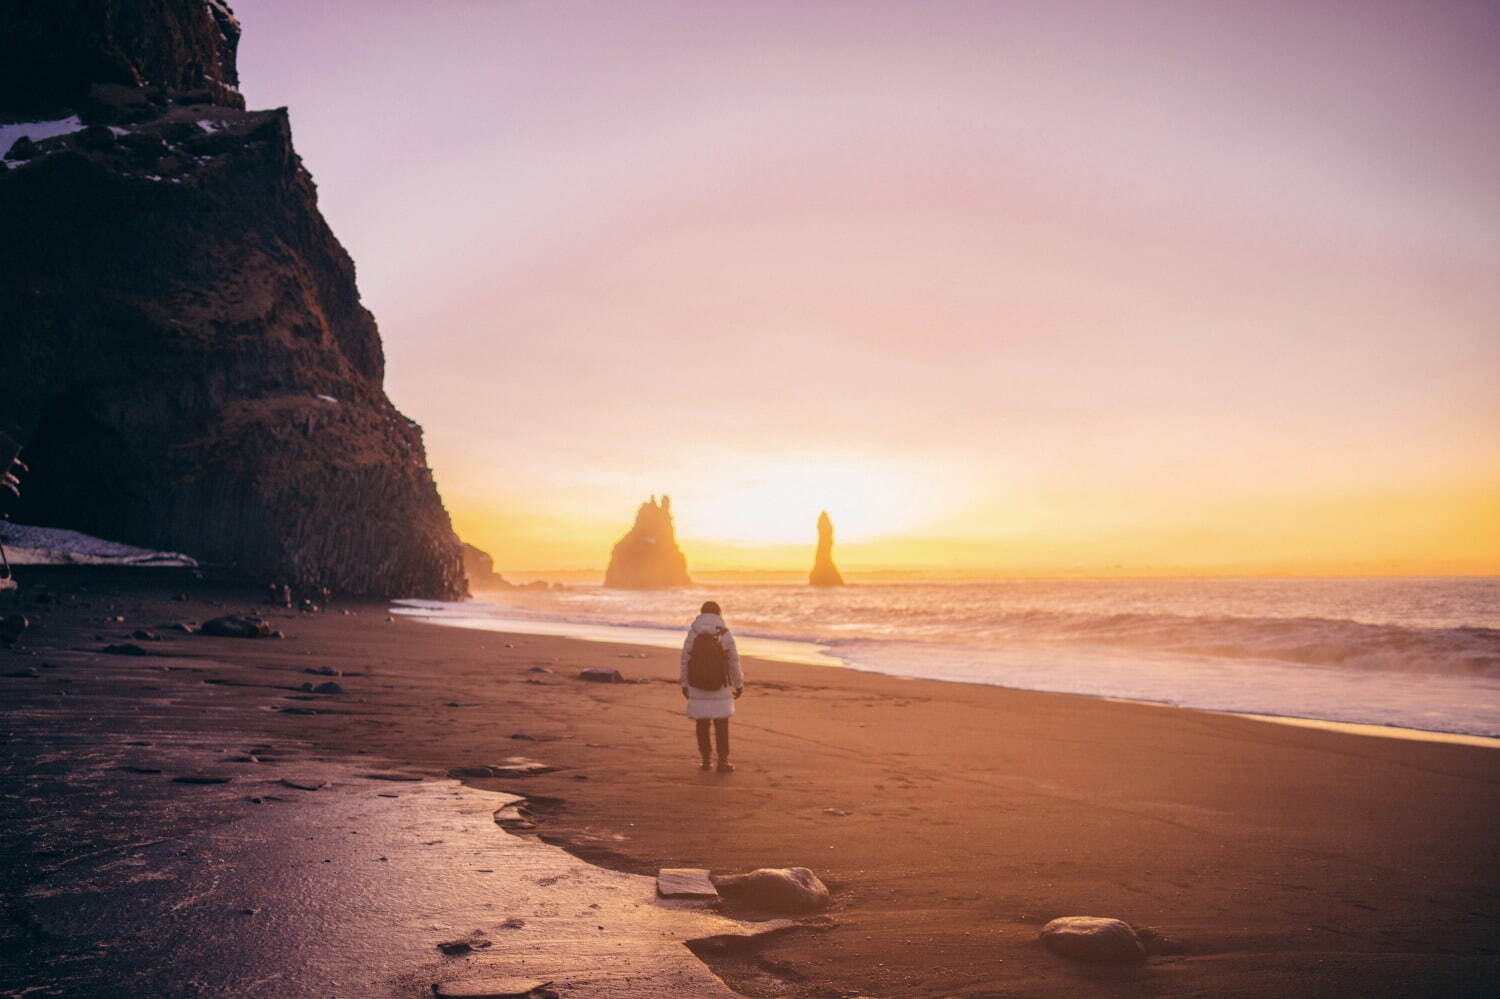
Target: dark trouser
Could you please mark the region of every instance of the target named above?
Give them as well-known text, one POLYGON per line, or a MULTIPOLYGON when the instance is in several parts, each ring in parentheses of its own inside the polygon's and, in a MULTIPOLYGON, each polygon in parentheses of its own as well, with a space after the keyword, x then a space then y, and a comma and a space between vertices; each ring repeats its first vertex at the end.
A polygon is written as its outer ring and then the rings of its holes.
MULTIPOLYGON (((712 719, 715 743, 717 744, 718 756, 721 760, 727 760, 729 755, 729 735, 727 718, 712 719)), ((698 719, 696 723, 696 730, 697 740, 701 757, 706 760, 710 758, 711 753, 710 738, 710 719, 698 719)))

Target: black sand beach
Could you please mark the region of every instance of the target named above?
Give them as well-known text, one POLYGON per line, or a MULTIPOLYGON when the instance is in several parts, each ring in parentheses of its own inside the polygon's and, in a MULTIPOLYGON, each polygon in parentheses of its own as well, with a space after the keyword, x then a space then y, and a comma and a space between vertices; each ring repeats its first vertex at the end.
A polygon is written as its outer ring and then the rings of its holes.
MULTIPOLYGON (((675 685, 676 656, 663 650, 453 630, 388 616, 382 604, 337 605, 321 614, 267 613, 285 639, 218 639, 160 627, 232 612, 266 612, 246 590, 166 580, 159 585, 66 571, 34 574, 17 606, 34 624, 17 649, 3 653, 4 991, 31 995, 429 995, 432 983, 465 974, 435 944, 474 932, 503 941, 507 903, 546 907, 547 898, 520 897, 496 847, 512 837, 488 819, 501 791, 528 797, 536 834, 596 866, 643 875, 677 865, 729 873, 765 866, 811 866, 834 891, 826 924, 701 956, 734 991, 749 996, 1242 995, 1487 995, 1497 979, 1497 771, 1493 749, 1339 734, 1171 709, 754 661, 734 728, 737 774, 700 774, 675 685), (1068 962, 1036 943, 1039 926, 1057 915, 1113 915, 1161 934, 1156 952, 1140 965, 1106 968, 1068 962), (558 768, 536 777, 469 777, 472 790, 369 776, 431 778, 521 755, 558 768), (619 669, 632 684, 591 684, 576 679, 584 667, 619 669), (300 687, 333 680, 343 692, 317 695, 300 687), (104 654, 102 648, 125 642, 149 655, 104 654)), ((465 961, 520 960, 562 995, 630 995, 623 977, 607 988, 567 955, 594 951, 540 935, 523 946, 484 947, 465 961)), ((615 912, 602 931, 611 940, 642 919, 615 912)))

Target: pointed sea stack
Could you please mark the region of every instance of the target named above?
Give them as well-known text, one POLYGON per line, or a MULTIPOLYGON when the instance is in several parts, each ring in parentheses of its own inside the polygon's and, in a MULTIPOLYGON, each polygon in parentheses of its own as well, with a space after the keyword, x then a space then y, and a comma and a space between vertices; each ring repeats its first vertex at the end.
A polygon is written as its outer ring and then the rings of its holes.
POLYGON ((21 441, 31 472, 14 518, 25 523, 69 528, 142 547, 178 551, 267 580, 370 596, 458 597, 465 591, 461 551, 427 465, 420 428, 393 407, 383 391, 384 356, 374 319, 361 303, 352 262, 319 213, 313 181, 293 148, 287 110, 247 111, 236 84, 238 25, 225 0, 78 1, 5 5, 0 19, 0 228, 7 250, 0 276, 0 310, 5 330, 0 358, 0 429, 21 441))
POLYGON ((814 564, 809 581, 812 586, 842 586, 845 582, 832 560, 833 537, 833 527, 827 511, 822 511, 817 523, 818 541, 814 564))
POLYGON ((692 585, 686 570, 686 560, 676 543, 669 497, 663 496, 659 505, 654 497, 640 506, 633 528, 614 546, 605 579, 605 587, 625 589, 658 589, 692 585))

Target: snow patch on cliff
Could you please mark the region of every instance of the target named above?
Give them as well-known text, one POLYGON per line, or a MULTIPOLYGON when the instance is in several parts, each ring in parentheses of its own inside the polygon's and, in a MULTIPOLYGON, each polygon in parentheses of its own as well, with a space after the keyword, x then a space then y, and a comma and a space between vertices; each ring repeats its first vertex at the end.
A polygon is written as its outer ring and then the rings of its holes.
POLYGON ((76 114, 64 119, 0 124, 0 155, 4 154, 18 139, 25 137, 37 143, 45 139, 78 131, 85 127, 76 114))
POLYGON ((7 560, 14 565, 96 565, 175 566, 192 567, 198 564, 194 559, 181 553, 157 551, 110 541, 71 530, 6 523, 0 523, 0 544, 4 545, 7 560))
MULTIPOLYGON (((85 127, 76 114, 64 119, 0 124, 0 157, 5 156, 15 142, 22 138, 26 138, 36 143, 46 139, 79 131, 85 127)), ((2 161, 7 168, 14 168, 23 164, 18 161, 2 161)))

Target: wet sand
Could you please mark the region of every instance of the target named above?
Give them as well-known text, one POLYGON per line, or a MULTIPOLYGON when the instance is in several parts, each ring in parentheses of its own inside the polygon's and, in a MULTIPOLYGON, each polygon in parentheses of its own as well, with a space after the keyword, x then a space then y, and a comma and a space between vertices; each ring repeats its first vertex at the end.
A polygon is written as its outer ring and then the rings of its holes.
MULTIPOLYGON (((5 672, 81 649, 35 678, 2 678, 8 723, 44 711, 88 741, 119 740, 137 714, 159 730, 211 734, 225 721, 187 689, 220 688, 235 709, 237 739, 294 743, 333 765, 359 761, 436 776, 520 754, 560 768, 537 777, 469 780, 473 788, 528 796, 542 837, 596 864, 639 874, 674 865, 736 872, 760 866, 807 865, 833 888, 832 929, 784 935, 707 960, 738 993, 757 996, 1487 995, 1500 983, 1500 756, 1488 748, 1367 737, 1145 705, 897 678, 789 663, 746 661, 748 688, 733 725, 736 774, 702 774, 675 684, 676 657, 670 650, 451 629, 386 615, 384 606, 348 606, 358 614, 273 615, 286 640, 237 640, 172 634, 149 648, 175 658, 140 657, 105 678, 94 651, 139 627, 257 608, 247 594, 196 588, 184 604, 161 592, 93 593, 23 610, 40 622, 26 642, 35 655, 0 654, 5 672), (1161 932, 1173 945, 1139 967, 1099 968, 1066 962, 1036 944, 1037 928, 1055 915, 1111 915, 1161 932), (76 700, 106 689, 119 701, 138 700, 100 731, 83 724, 76 700), (345 694, 317 697, 295 690, 321 666, 340 670, 345 694), (620 669, 634 684, 585 684, 575 674, 588 666, 620 669)), ((26 901, 7 896, 6 950, 25 954, 26 901)), ((8 886, 85 845, 64 842, 44 861, 8 862, 8 886)), ((45 791, 0 805, 6 821, 47 805, 45 791)), ((232 941, 233 921, 203 921, 197 932, 232 941)), ((97 841, 111 837, 110 812, 92 821, 97 841)), ((6 765, 26 764, 12 739, 6 765)))

